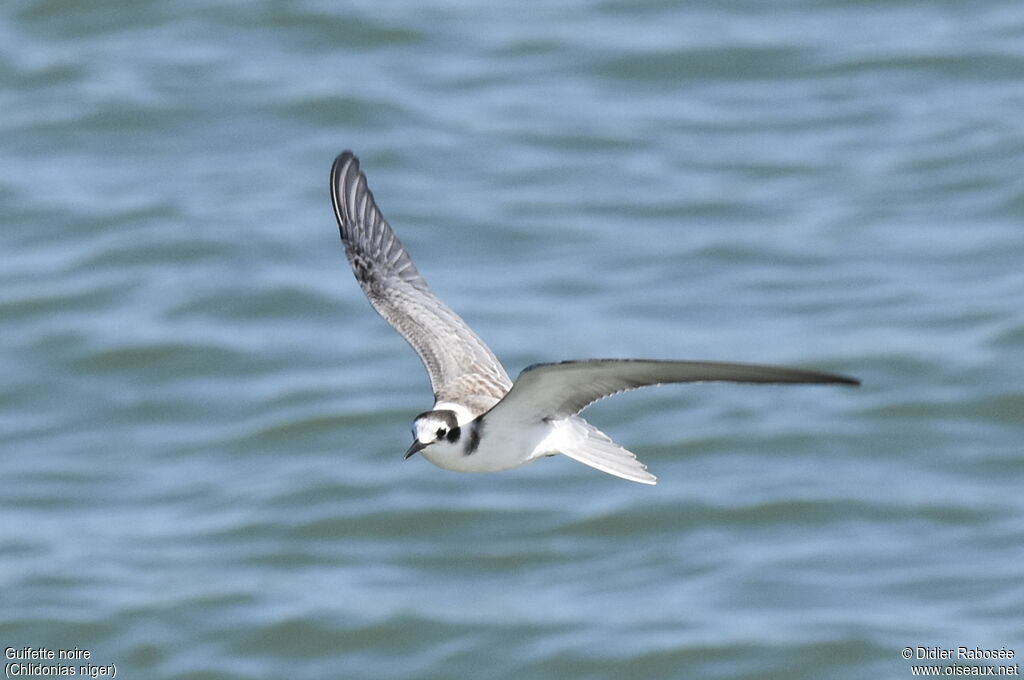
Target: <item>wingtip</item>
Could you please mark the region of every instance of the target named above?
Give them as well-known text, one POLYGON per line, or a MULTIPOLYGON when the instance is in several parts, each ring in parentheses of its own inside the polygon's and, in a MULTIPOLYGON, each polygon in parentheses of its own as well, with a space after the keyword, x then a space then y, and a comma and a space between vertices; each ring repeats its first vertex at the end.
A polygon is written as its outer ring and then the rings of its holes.
POLYGON ((337 178, 343 174, 343 170, 350 165, 354 165, 358 172, 359 164, 359 158, 350 150, 346 149, 337 155, 333 161, 331 173, 332 182, 337 178))
POLYGON ((346 174, 346 171, 349 166, 354 166, 358 174, 359 166, 359 158, 351 151, 346 149, 337 155, 333 163, 330 176, 331 180, 332 188, 336 185, 339 179, 346 174))
POLYGON ((334 163, 336 165, 349 159, 355 160, 357 163, 358 159, 354 153, 350 149, 345 149, 336 156, 334 163))
POLYGON ((329 189, 332 202, 343 240, 345 239, 345 226, 351 217, 350 208, 346 205, 348 188, 353 181, 354 177, 356 182, 361 175, 358 157, 350 150, 346 149, 336 156, 332 166, 329 178, 329 189))

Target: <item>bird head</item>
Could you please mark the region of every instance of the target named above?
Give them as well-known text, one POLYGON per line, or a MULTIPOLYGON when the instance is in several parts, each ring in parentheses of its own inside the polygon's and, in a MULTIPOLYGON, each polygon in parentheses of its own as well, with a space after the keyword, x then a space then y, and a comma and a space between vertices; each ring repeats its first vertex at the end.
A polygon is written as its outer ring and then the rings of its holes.
POLYGON ((416 417, 412 427, 413 443, 404 455, 406 459, 427 447, 435 444, 442 443, 453 445, 459 441, 461 434, 455 411, 442 409, 424 412, 416 417))

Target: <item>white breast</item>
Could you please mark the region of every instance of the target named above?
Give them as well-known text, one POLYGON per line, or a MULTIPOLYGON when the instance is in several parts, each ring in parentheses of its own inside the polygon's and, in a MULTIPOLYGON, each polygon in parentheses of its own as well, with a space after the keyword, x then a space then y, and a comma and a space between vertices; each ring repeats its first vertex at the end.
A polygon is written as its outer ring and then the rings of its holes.
POLYGON ((492 423, 485 418, 479 432, 479 443, 472 453, 466 453, 475 423, 460 424, 462 431, 459 441, 453 444, 443 441, 430 445, 423 450, 422 455, 435 465, 445 469, 466 472, 490 472, 516 468, 534 460, 538 447, 551 432, 551 425, 541 422, 524 426, 509 427, 500 422, 492 423))

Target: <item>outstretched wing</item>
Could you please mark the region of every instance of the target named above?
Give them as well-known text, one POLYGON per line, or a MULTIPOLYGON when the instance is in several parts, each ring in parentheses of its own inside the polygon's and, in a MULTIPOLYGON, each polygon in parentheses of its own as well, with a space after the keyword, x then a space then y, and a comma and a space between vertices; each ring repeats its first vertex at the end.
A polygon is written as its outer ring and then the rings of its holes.
POLYGON ((506 396, 490 410, 487 417, 511 418, 525 423, 542 419, 565 418, 576 414, 597 400, 628 390, 656 384, 713 381, 752 383, 828 383, 858 385, 859 380, 840 375, 777 366, 703 361, 673 361, 599 359, 535 364, 523 370, 506 396))
POLYGON ((496 398, 502 397, 511 384, 509 377, 492 352, 466 324, 432 292, 378 208, 356 157, 348 150, 336 157, 331 171, 330 188, 333 205, 347 256, 357 280, 376 311, 398 331, 419 355, 427 370, 437 401, 459 400, 468 395, 483 395, 496 398))

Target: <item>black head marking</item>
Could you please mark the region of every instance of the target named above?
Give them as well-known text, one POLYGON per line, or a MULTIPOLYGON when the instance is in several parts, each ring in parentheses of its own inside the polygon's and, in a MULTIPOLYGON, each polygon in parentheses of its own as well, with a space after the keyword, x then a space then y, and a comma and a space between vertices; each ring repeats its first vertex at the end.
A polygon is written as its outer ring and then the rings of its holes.
POLYGON ((483 419, 476 419, 470 426, 470 431, 468 440, 466 446, 465 455, 471 455, 479 448, 481 434, 483 427, 483 419))
POLYGON ((454 411, 443 409, 438 410, 426 411, 417 415, 414 420, 419 420, 422 418, 429 416, 444 422, 446 429, 452 429, 458 427, 457 417, 454 411))

